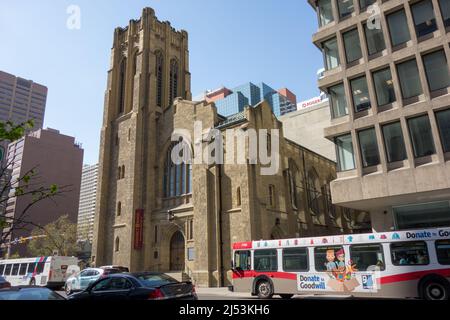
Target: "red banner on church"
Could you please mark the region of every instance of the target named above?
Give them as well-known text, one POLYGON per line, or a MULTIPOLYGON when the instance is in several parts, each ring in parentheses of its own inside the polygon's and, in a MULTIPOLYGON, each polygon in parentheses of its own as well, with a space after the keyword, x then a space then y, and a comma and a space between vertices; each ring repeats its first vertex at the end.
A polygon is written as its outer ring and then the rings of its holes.
POLYGON ((136 250, 142 249, 143 245, 143 230, 144 214, 144 210, 142 209, 136 209, 135 214, 135 220, 134 245, 134 249, 138 249, 136 250))

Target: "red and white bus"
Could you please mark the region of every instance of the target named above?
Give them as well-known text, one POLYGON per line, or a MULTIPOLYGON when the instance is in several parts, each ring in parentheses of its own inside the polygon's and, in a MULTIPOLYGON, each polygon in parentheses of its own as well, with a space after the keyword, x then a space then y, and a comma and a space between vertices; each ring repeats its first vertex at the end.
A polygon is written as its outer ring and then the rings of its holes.
POLYGON ((233 285, 229 289, 236 292, 249 292, 262 298, 270 298, 274 295, 279 295, 283 298, 290 298, 294 295, 304 294, 341 295, 360 297, 401 298, 418 298, 434 300, 448 300, 450 293, 450 228, 442 228, 379 233, 342 235, 307 238, 243 242, 233 244, 233 259, 232 263, 233 285))

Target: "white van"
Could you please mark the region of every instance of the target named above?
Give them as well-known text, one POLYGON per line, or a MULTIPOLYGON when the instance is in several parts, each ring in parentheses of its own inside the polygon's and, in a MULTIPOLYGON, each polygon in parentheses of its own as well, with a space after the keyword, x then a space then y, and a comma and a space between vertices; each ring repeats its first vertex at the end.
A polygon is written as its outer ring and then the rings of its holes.
POLYGON ((59 288, 64 286, 66 279, 74 273, 79 272, 78 261, 77 257, 53 256, 43 256, 43 257, 0 260, 0 276, 2 275, 7 281, 11 283, 11 286, 30 285, 45 286, 51 288, 59 288))

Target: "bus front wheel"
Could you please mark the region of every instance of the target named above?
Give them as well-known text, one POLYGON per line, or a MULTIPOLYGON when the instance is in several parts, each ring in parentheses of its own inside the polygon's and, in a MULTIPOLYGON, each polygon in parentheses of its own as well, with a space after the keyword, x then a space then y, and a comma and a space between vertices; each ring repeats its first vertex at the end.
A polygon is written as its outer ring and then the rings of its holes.
POLYGON ((273 294, 273 288, 270 282, 266 280, 262 280, 258 282, 256 288, 257 289, 256 292, 259 298, 262 299, 268 299, 272 298, 273 294))
POLYGON ((421 289, 421 297, 426 300, 448 300, 449 298, 449 284, 444 281, 446 280, 442 280, 438 278, 433 278, 428 280, 427 280, 422 284, 421 289))

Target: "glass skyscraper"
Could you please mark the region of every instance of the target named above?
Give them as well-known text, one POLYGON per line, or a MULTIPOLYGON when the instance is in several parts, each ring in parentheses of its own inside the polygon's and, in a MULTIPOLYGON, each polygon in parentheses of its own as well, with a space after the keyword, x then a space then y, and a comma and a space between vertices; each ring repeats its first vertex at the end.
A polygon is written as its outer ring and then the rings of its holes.
POLYGON ((216 106, 219 114, 226 117, 243 111, 246 106, 254 106, 264 100, 266 100, 270 105, 275 115, 278 116, 297 110, 296 103, 290 100, 266 84, 262 82, 257 85, 250 82, 239 86, 231 90, 232 93, 222 99, 215 101, 216 106))

